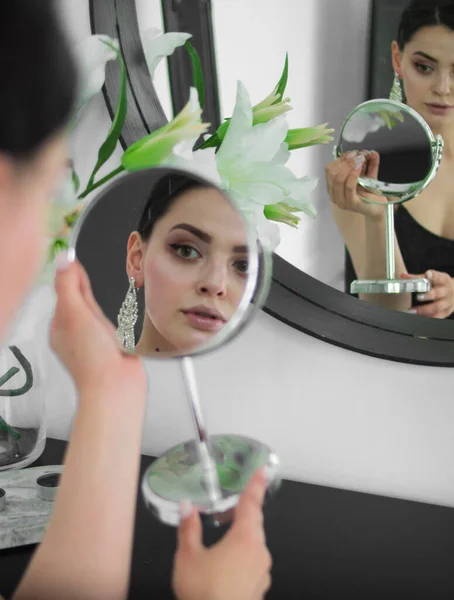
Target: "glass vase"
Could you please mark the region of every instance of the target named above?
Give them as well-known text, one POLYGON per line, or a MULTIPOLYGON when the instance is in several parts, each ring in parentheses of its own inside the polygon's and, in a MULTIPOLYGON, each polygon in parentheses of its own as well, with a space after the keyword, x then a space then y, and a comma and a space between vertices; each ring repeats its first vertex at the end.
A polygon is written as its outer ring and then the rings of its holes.
POLYGON ((31 345, 24 344, 20 346, 11 346, 0 348, 0 471, 11 469, 20 469, 34 462, 43 452, 46 440, 45 423, 45 398, 37 360, 34 360, 33 349, 31 345))

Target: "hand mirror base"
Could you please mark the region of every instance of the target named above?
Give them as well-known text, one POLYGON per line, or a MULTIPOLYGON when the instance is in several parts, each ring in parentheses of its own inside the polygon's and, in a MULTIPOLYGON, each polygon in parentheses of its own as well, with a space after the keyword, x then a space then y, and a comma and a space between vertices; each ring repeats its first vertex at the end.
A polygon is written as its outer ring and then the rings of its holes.
POLYGON ((172 526, 178 526, 180 521, 180 504, 182 500, 188 501, 198 510, 203 523, 216 526, 230 522, 239 499, 250 478, 258 468, 264 468, 267 481, 267 496, 271 495, 280 487, 279 462, 277 456, 265 445, 250 438, 238 435, 214 435, 209 437, 208 443, 216 475, 217 489, 214 495, 204 472, 204 464, 199 457, 198 440, 192 440, 178 445, 165 452, 162 456, 153 462, 144 475, 142 483, 142 491, 145 502, 150 511, 163 523, 172 526))
POLYGON ((395 279, 395 241, 394 218, 394 205, 390 203, 385 206, 386 216, 386 279, 364 280, 356 280, 351 283, 350 290, 350 294, 392 294, 415 293, 425 293, 431 290, 431 281, 427 278, 401 279, 395 279))
POLYGON ((431 282, 426 278, 419 278, 410 280, 392 279, 362 280, 356 280, 351 283, 350 290, 351 294, 378 294, 382 293, 391 294, 414 293, 425 293, 431 290, 431 282))
POLYGON ((238 435, 218 435, 208 436, 202 413, 194 367, 190 357, 183 357, 180 361, 188 402, 197 434, 197 438, 173 447, 152 463, 143 476, 142 491, 146 504, 153 514, 165 524, 176 526, 180 523, 180 503, 184 500, 189 501, 199 512, 204 522, 217 526, 230 521, 239 498, 251 477, 257 469, 264 468, 266 476, 268 492, 277 491, 280 485, 279 460, 276 454, 266 445, 253 439, 238 435))

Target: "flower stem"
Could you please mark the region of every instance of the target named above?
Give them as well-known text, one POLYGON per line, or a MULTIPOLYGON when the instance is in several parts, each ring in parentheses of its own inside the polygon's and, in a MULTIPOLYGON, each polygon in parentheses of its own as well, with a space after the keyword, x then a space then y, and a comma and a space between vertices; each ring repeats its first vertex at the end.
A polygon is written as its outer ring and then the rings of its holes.
POLYGON ((120 165, 119 167, 101 179, 97 182, 87 186, 87 187, 78 197, 79 200, 83 199, 90 193, 107 182, 115 176, 124 171, 124 167, 120 165))

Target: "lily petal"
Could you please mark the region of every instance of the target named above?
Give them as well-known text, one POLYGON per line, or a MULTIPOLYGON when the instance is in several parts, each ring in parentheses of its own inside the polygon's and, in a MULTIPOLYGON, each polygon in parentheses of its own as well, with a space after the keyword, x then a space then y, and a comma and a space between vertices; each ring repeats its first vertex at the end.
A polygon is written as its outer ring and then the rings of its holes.
POLYGON ((238 156, 239 151, 238 146, 238 139, 243 139, 244 135, 251 131, 253 126, 253 121, 252 108, 249 96, 245 87, 240 81, 238 81, 235 107, 224 139, 217 155, 223 160, 238 156))
POLYGON ((177 32, 162 33, 159 29, 154 28, 150 28, 142 32, 142 42, 147 63, 151 76, 153 79, 156 68, 164 57, 172 56, 176 48, 184 45, 186 41, 193 36, 187 33, 177 32))
POLYGON ((263 207, 251 205, 250 210, 244 210, 243 213, 248 223, 254 228, 257 237, 261 244, 271 252, 273 252, 278 246, 281 240, 279 226, 266 218, 263 211, 263 207))
MULTIPOLYGON (((162 164, 187 171, 191 173, 202 177, 217 186, 221 185, 222 181, 217 169, 216 163, 215 148, 210 148, 193 152, 191 151, 189 156, 183 142, 175 147, 173 152, 162 164)), ((187 143, 194 145, 195 140, 191 140, 187 143)))
POLYGON ((117 40, 113 39, 106 35, 92 35, 87 38, 78 44, 75 49, 75 55, 79 67, 80 77, 80 84, 79 97, 76 106, 76 112, 75 121, 78 120, 83 109, 91 99, 101 91, 105 81, 105 68, 108 61, 117 59, 119 52, 119 45, 117 40))

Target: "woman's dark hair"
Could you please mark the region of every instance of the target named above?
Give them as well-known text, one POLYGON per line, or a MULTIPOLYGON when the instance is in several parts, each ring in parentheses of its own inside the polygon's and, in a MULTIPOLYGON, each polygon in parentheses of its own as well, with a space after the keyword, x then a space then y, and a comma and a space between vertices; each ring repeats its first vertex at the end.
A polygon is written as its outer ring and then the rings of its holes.
POLYGON ((0 100, 0 150, 9 154, 15 159, 21 160, 31 157, 43 142, 65 125, 69 119, 75 102, 77 83, 76 65, 56 14, 53 0, 9 0, 2 3, 0 22, 0 71, 1 77, 0 100))
POLYGON ((143 211, 137 230, 145 242, 149 238, 157 221, 165 215, 177 199, 184 193, 196 189, 202 189, 208 187, 208 185, 187 176, 173 173, 169 173, 160 178, 153 188, 143 211))
POLYGON ((401 51, 406 45, 418 30, 424 27, 431 26, 444 26, 454 31, 454 0, 412 0, 403 13, 401 19, 398 31, 397 41, 401 51))

